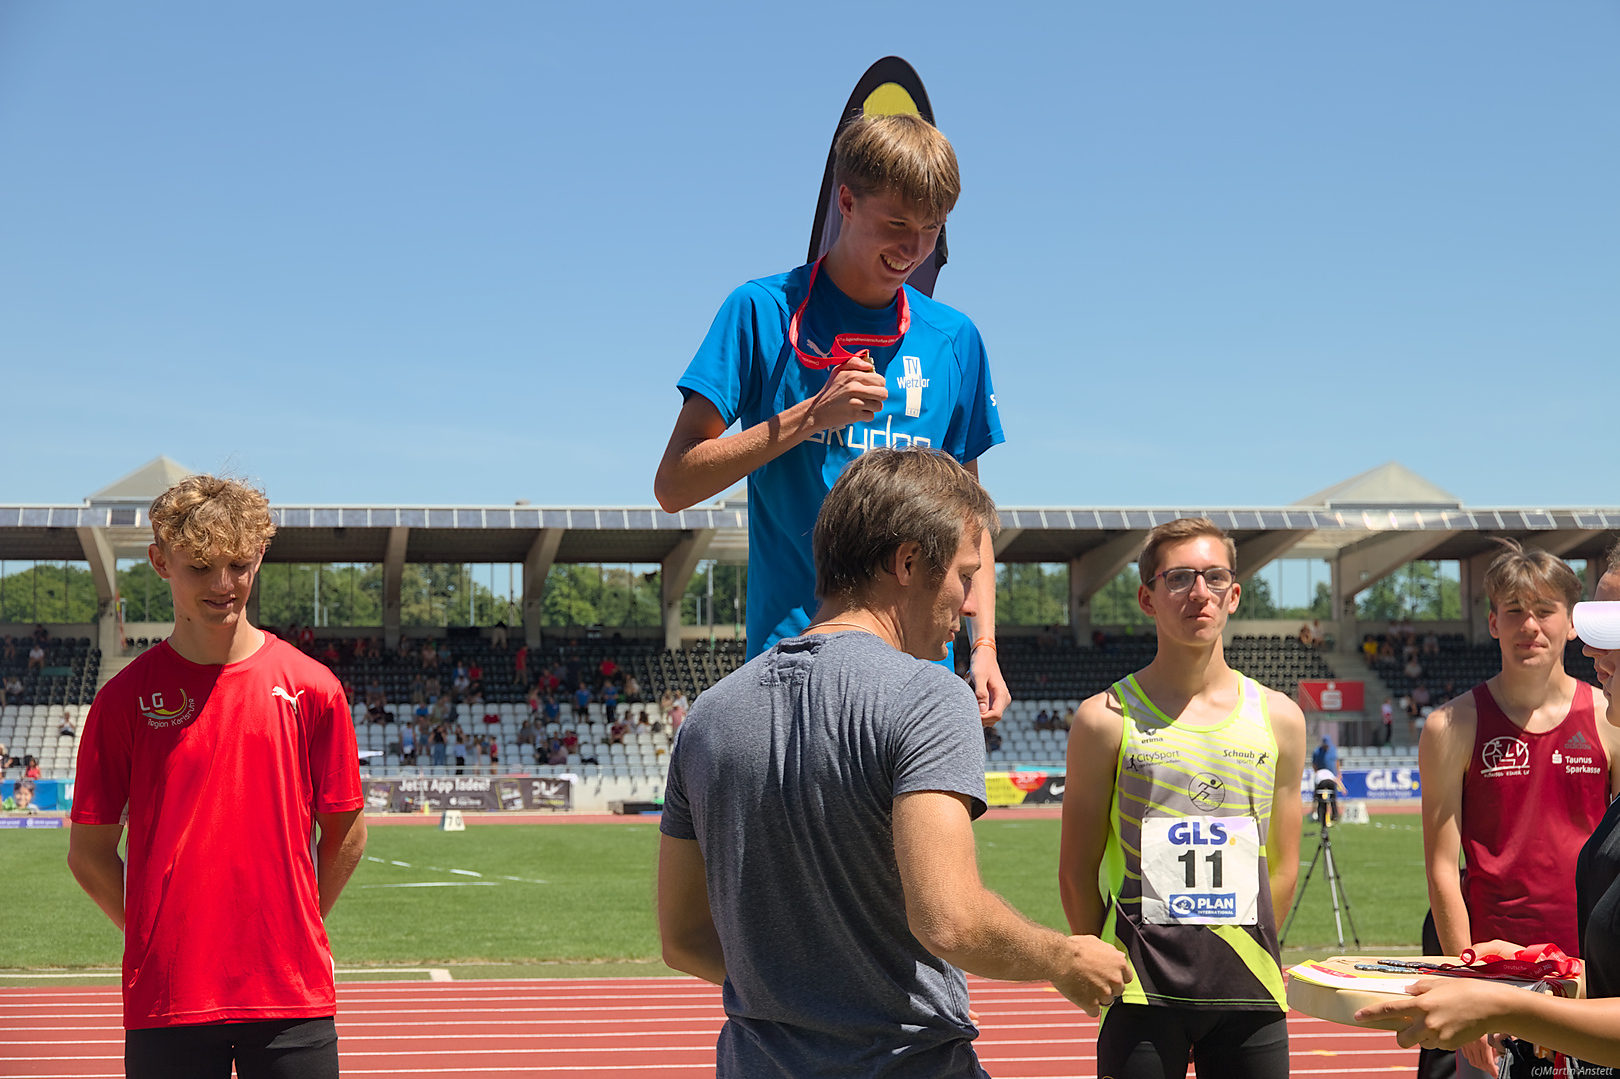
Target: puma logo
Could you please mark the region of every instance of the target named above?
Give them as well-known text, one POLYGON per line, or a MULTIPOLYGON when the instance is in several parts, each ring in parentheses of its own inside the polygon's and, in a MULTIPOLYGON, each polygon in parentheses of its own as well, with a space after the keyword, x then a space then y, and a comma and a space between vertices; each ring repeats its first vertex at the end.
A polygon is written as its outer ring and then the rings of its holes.
POLYGON ((271 691, 273 697, 279 697, 287 701, 292 707, 296 714, 298 711, 298 699, 306 690, 299 690, 296 694, 292 694, 280 686, 274 686, 271 691))

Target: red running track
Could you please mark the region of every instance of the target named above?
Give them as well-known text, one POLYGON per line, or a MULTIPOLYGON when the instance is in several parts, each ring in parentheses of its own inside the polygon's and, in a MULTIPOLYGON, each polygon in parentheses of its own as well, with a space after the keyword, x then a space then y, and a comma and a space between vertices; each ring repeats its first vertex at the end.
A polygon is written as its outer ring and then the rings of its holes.
MULTIPOLYGON (((340 983, 338 1024, 344 1076, 431 1076, 487 1077, 601 1075, 670 1078, 713 1074, 715 1038, 724 1020, 718 988, 688 978, 558 979, 511 981, 340 983)), ((120 1000, 117 989, 0 989, 0 1076, 112 1079, 123 1076, 120 1000)), ((975 1046, 987 1071, 998 1077, 1095 1076, 1095 1023, 1046 986, 999 983, 972 978, 971 994, 982 1032, 975 1046)), ((1292 1075, 1349 1077, 1415 1071, 1417 1051, 1399 1049, 1391 1033, 1360 1030, 1290 1014, 1292 1075)))

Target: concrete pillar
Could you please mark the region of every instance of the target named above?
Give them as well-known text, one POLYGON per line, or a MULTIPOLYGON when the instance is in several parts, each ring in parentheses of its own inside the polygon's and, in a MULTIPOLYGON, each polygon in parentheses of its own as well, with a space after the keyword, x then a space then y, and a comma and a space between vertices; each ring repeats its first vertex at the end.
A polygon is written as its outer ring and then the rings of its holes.
POLYGON ((1467 636, 1472 643, 1482 643, 1490 639, 1488 622, 1489 600, 1484 587, 1485 571, 1498 552, 1493 548, 1459 561, 1459 594, 1462 620, 1468 625, 1467 636))
POLYGON ((681 627, 681 603, 686 588, 715 535, 715 528, 684 531, 682 538, 661 563, 661 583, 665 647, 670 650, 677 650, 682 646, 681 627))
POLYGON ((81 527, 76 529, 81 548, 88 563, 97 594, 97 646, 106 658, 121 654, 122 644, 118 629, 116 556, 105 529, 98 527, 81 527))
POLYGON ((1069 568, 1070 592, 1070 625, 1075 645, 1089 648, 1092 629, 1090 598, 1104 585, 1115 577, 1140 554, 1148 533, 1143 529, 1116 534, 1097 547, 1070 561, 1069 568))
POLYGON ((565 529, 547 528, 538 532, 524 559, 524 585, 522 612, 525 641, 530 648, 538 648, 542 642, 541 624, 545 586, 565 529))
POLYGON ((385 552, 383 582, 383 625, 386 648, 397 648, 401 635, 401 596, 403 568, 405 561, 409 531, 409 527, 389 527, 385 552))

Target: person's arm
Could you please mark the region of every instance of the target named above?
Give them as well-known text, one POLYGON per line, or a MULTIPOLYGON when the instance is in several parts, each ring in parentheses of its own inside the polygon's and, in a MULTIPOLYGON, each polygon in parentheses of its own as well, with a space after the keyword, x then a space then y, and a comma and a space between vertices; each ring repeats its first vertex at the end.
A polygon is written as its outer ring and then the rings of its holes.
POLYGON ((1120 993, 1129 973, 1124 954, 1093 936, 1066 936, 1025 919, 999 896, 984 887, 979 877, 968 797, 954 792, 912 791, 895 798, 893 814, 895 853, 904 891, 908 923, 913 934, 928 951, 967 972, 994 979, 1012 981, 1049 980, 1067 998, 1093 1016, 1120 993))
POLYGON ((1267 691, 1270 722, 1278 750, 1275 773, 1275 785, 1266 846, 1268 877, 1275 926, 1279 929, 1290 908, 1298 873, 1302 806, 1299 788, 1305 757, 1306 733, 1303 713, 1297 704, 1279 692, 1267 691))
POLYGON ((1123 732, 1123 718, 1109 706, 1107 693, 1093 695, 1078 708, 1068 742, 1058 874, 1060 897, 1072 933, 1097 935, 1102 931, 1105 908, 1097 880, 1106 845, 1116 769, 1123 732))
POLYGON ((1611 800, 1620 794, 1620 729, 1603 720, 1608 706, 1608 698, 1603 690, 1595 687, 1592 692, 1594 712, 1600 740, 1608 759, 1609 792, 1611 800))
POLYGON ((1462 790, 1473 745, 1475 724, 1471 698, 1465 696, 1430 713, 1419 741, 1419 763, 1426 872, 1430 904, 1443 954, 1456 956, 1472 945, 1471 924, 1462 893, 1459 870, 1462 790))
POLYGON ((316 814, 319 835, 316 862, 320 912, 323 919, 329 914, 361 859, 367 838, 367 830, 362 809, 343 812, 316 814))
POLYGON ((754 471, 821 431, 871 421, 888 396, 886 381, 867 359, 856 358, 836 367, 823 388, 815 397, 791 406, 783 412, 734 435, 723 435, 728 425, 714 403, 699 393, 688 394, 655 477, 654 496, 665 512, 675 513, 723 492, 754 471))
POLYGON ((660 837, 657 891, 657 909, 663 960, 670 967, 696 976, 717 985, 723 985, 726 977, 724 955, 709 903, 704 862, 699 842, 665 835, 660 837))
MULTIPOLYGON (((970 667, 972 682, 979 704, 981 723, 990 727, 1001 719, 1011 699, 1010 691, 1001 672, 996 647, 996 562, 992 536, 986 530, 981 536, 980 546, 981 566, 972 583, 975 614, 971 620, 970 667), (982 638, 991 642, 985 646, 976 644, 982 638)), ((979 479, 978 462, 974 460, 966 463, 965 467, 975 480, 979 479)))
POLYGON ((1399 1045, 1455 1050, 1476 1044, 1488 1033, 1505 1033, 1595 1065, 1620 1067, 1620 998, 1566 999, 1505 985, 1466 979, 1421 979, 1408 988, 1409 997, 1390 1000, 1359 1010, 1355 1017, 1358 1022, 1399 1016, 1411 1018, 1411 1025, 1396 1033, 1399 1045))
POLYGON ((124 864, 117 851, 123 830, 123 824, 95 825, 74 823, 71 827, 68 865, 75 879, 89 896, 121 931, 125 928, 124 864))

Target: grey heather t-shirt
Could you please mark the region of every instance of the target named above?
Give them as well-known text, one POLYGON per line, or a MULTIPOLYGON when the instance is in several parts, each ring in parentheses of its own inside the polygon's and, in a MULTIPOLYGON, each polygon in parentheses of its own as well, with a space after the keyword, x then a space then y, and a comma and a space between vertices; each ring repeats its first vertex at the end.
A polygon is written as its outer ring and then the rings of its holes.
POLYGON ((950 791, 971 797, 974 818, 986 809, 981 725, 973 692, 948 670, 897 651, 872 634, 856 631, 784 639, 709 690, 695 703, 673 747, 661 830, 672 837, 698 841, 704 857, 709 899, 727 964, 724 1005, 729 1018, 718 1042, 718 1076, 980 1077, 963 972, 929 953, 910 932, 894 850, 892 812, 894 797, 912 791, 950 791))

